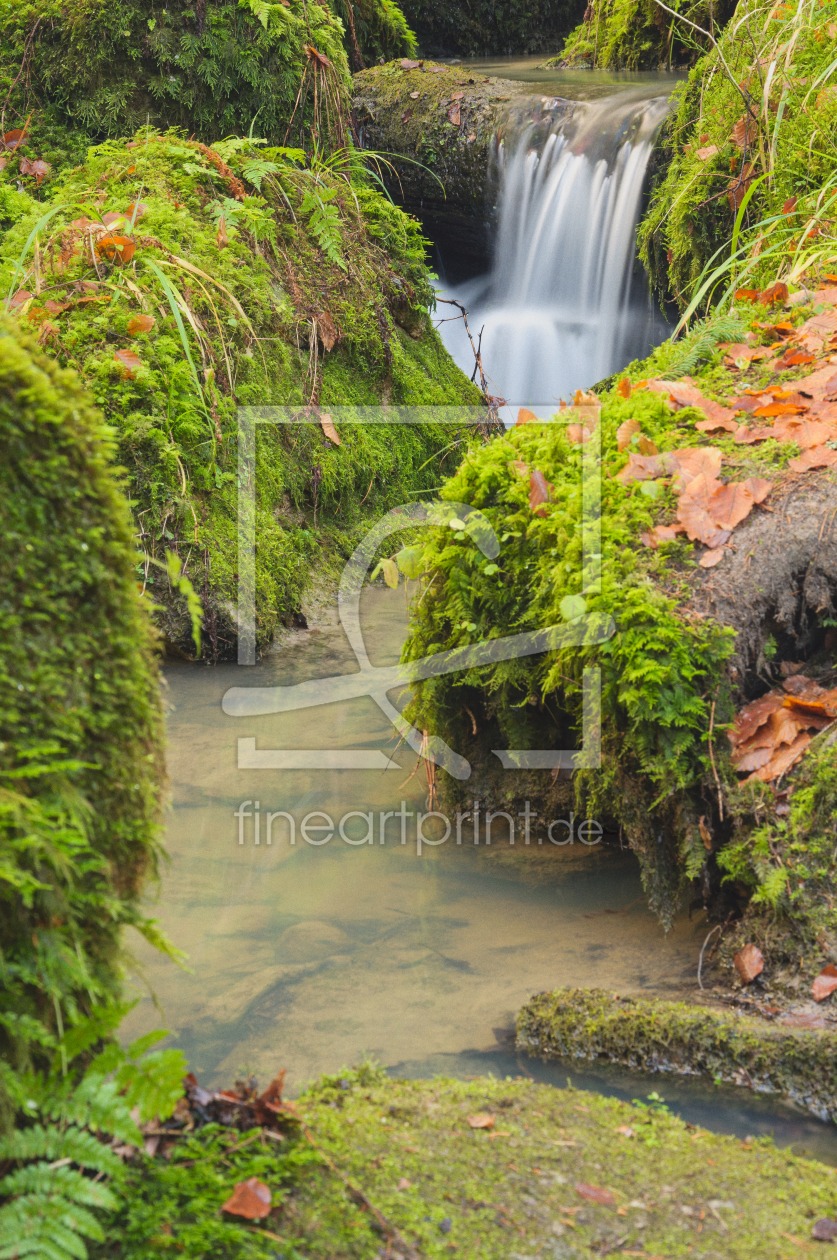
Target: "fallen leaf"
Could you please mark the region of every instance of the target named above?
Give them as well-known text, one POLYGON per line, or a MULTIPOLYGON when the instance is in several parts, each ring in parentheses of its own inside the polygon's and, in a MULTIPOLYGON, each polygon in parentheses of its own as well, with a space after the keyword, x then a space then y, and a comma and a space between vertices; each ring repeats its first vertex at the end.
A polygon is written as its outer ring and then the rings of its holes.
POLYGON ((103 258, 119 266, 127 264, 133 258, 136 248, 136 243, 127 236, 115 234, 109 234, 100 238, 96 245, 96 252, 103 258))
POLYGON ((764 960, 761 951, 753 943, 749 943, 741 950, 734 954, 733 963, 742 983, 749 984, 764 971, 764 960))
POLYGON ((412 1188, 412 1183, 406 1177, 402 1177, 398 1183, 397 1190, 404 1190, 412 1188))
POLYGON ((325 351, 330 352, 334 347, 339 339, 339 332, 329 311, 325 311, 316 316, 317 328, 317 333, 325 351))
POLYGON ((632 390, 630 381, 626 376, 618 383, 617 390, 618 394, 623 398, 626 399, 630 398, 632 390))
POLYGON ((807 364, 815 361, 815 354, 799 350, 788 350, 781 358, 777 360, 775 366, 777 371, 783 371, 798 366, 807 364))
POLYGON ((542 505, 549 501, 551 486, 539 470, 533 470, 530 475, 529 488, 529 507, 537 516, 546 516, 546 512, 542 505))
POLYGON ((646 456, 655 456, 659 454, 656 444, 650 439, 641 433, 637 444, 640 454, 646 456))
POLYGON ((792 471, 800 472, 818 468, 837 465, 837 451, 825 446, 814 446, 804 450, 798 457, 788 461, 788 466, 792 471))
POLYGON ((743 483, 731 483, 717 489, 709 498, 709 510, 719 527, 733 529, 748 516, 754 504, 753 496, 743 483))
POLYGON ((454 102, 457 101, 461 101, 465 96, 465 92, 457 92, 452 95, 450 99, 454 102))
POLYGON ((62 313, 71 307, 70 303, 56 301, 52 299, 47 299, 44 304, 46 310, 51 314, 56 315, 62 313))
POLYGON ((757 290, 746 288, 741 288, 735 291, 735 300, 756 301, 759 297, 759 291, 757 290))
POLYGON ((495 1116, 489 1113, 479 1113, 472 1115, 467 1116, 468 1125, 473 1129, 490 1129, 494 1127, 495 1123, 495 1116))
POLYGON ((137 369, 143 366, 142 361, 135 351, 127 349, 125 350, 117 350, 114 355, 115 362, 118 362, 122 370, 123 377, 134 379, 137 369))
POLYGON ((518 475, 528 476, 530 470, 529 466, 526 462, 519 460, 515 460, 509 462, 509 467, 513 469, 518 475))
POLYGON ((629 1125, 621 1125, 616 1128, 615 1132, 627 1138, 631 1138, 635 1136, 635 1131, 629 1125))
POLYGON ((400 61, 400 64, 402 70, 406 71, 418 69, 422 63, 418 61, 415 61, 405 58, 400 61))
POLYGON ((730 139, 741 151, 746 147, 750 148, 754 145, 758 137, 758 125, 752 117, 746 115, 735 123, 730 134, 730 139))
POLYGON ((258 1220, 267 1217, 271 1210, 271 1190, 254 1175, 245 1181, 235 1185, 232 1196, 222 1205, 221 1210, 230 1214, 242 1217, 249 1220, 258 1220))
POLYGON ((669 457, 675 464, 680 475, 679 479, 683 487, 687 486, 692 480, 701 474, 714 481, 720 472, 722 459, 721 451, 715 447, 699 447, 695 448, 681 448, 669 453, 669 457))
POLYGON ((327 413, 321 413, 319 417, 322 430, 325 436, 336 446, 340 446, 341 442, 330 415, 327 413))
POLYGON ((755 504, 761 504, 768 496, 773 488, 774 483, 766 479, 757 477, 749 477, 741 485, 746 488, 752 496, 755 504))
POLYGON ((576 1183, 575 1188, 576 1192, 582 1197, 586 1199, 603 1205, 612 1207, 615 1206, 615 1198, 612 1192, 605 1188, 588 1183, 576 1183))
POLYGON ((229 241, 226 225, 225 216, 220 216, 218 223, 218 227, 216 237, 216 244, 219 249, 223 249, 228 247, 229 241))
POLYGON ((461 111, 459 102, 456 102, 449 110, 447 116, 450 123, 455 127, 460 127, 461 121, 461 111))
POLYGON ((758 417, 775 417, 799 414, 809 409, 807 405, 776 402, 771 403, 761 405, 754 409, 752 414, 758 417))
POLYGON ((620 453, 630 446, 634 434, 640 432, 640 423, 635 419, 631 418, 623 422, 616 431, 617 448, 620 453))
POLYGON ((45 161, 39 159, 33 161, 25 158, 21 160, 19 168, 22 175, 34 176, 39 187, 48 174, 49 175, 52 169, 51 165, 45 161))
POLYGON ((575 444, 583 444, 588 441, 591 435, 587 427, 579 424, 569 424, 566 429, 566 435, 569 441, 575 444))
POLYGON ((801 758, 811 741, 811 735, 807 732, 800 731, 792 745, 782 747, 776 751, 770 761, 760 769, 755 771, 751 777, 766 782, 770 782, 781 777, 801 758))
POLYGON ((0 149, 7 151, 13 151, 25 144, 28 138, 28 134, 25 127, 20 129, 14 129, 5 133, 0 141, 0 149))
POLYGON ((826 1022, 821 1014, 811 1011, 804 1011, 798 1012, 790 1011, 779 1016, 776 1022, 782 1026, 809 1029, 820 1029, 826 1027, 826 1022))
POLYGON ((769 356, 771 352, 768 346, 752 346, 742 343, 728 343, 722 344, 717 348, 725 350, 724 361, 725 365, 732 367, 737 366, 738 362, 743 359, 749 362, 760 360, 769 356))
POLYGON ((136 220, 146 214, 149 208, 143 203, 131 202, 127 208, 127 215, 136 220))
POLYGON ((517 418, 516 425, 520 425, 539 421, 537 415, 530 410, 524 407, 519 409, 517 418))
POLYGON ((625 466, 616 476, 624 485, 631 482, 652 480, 666 475, 668 468, 667 462, 659 456, 644 456, 630 452, 628 456, 628 462, 625 466))
POLYGON ((400 120, 402 125, 406 124, 413 116, 413 111, 407 108, 401 116, 400 120))
POLYGON ((707 161, 716 155, 719 151, 718 147, 714 145, 709 145, 696 150, 696 157, 702 161, 707 161))
POLYGON ((795 194, 783 203, 783 214, 788 215, 792 213, 796 208, 798 197, 795 194))
POLYGON ((129 335, 134 336, 151 331, 155 324, 155 317, 145 314, 141 314, 131 318, 127 325, 127 331, 129 335))
POLYGON ((102 221, 107 227, 112 227, 117 223, 121 223, 126 221, 126 216, 120 213, 111 211, 106 213, 102 216, 102 221))
POLYGON ((708 433, 715 432, 720 430, 735 433, 739 427, 739 423, 735 418, 723 419, 709 419, 696 422, 695 427, 699 431, 708 433))
POLYGON ((705 552, 701 557, 699 561, 700 567, 707 569, 711 568, 720 563, 724 555, 724 548, 714 548, 705 552))
POLYGON ((769 305, 781 302, 782 303, 787 301, 789 294, 788 286, 783 282, 777 282, 760 292, 759 301, 764 305, 769 305))
POLYGON ((837 989, 837 968, 832 964, 828 964, 815 979, 812 986, 812 995, 815 1001, 822 1002, 837 989))
POLYGON ((9 306, 12 308, 20 307, 32 299, 33 295, 29 291, 22 289, 15 292, 9 302, 9 306))

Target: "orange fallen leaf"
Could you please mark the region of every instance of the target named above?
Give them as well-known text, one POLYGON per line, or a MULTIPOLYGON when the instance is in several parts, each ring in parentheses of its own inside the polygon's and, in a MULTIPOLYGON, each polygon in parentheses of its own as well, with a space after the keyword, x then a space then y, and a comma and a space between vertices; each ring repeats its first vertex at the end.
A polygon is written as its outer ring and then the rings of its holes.
POLYGON ((828 964, 815 979, 812 986, 812 995, 815 1001, 822 1002, 837 989, 837 968, 832 964, 828 964))
POLYGON ((322 430, 327 439, 337 446, 341 445, 340 439, 329 413, 322 413, 319 417, 322 430))
POLYGON ((800 456, 790 460, 788 466, 792 471, 800 472, 822 467, 833 466, 837 463, 837 451, 825 446, 814 446, 802 451, 800 456))
POLYGON ((617 448, 619 452, 623 451, 629 446, 634 435, 640 431, 640 423, 635 419, 631 418, 623 422, 616 431, 617 448))
POLYGON ((569 441, 575 444, 583 444, 587 442, 591 435, 587 427, 579 424, 569 424, 566 429, 566 435, 569 441))
POLYGON ((111 233, 99 239, 96 245, 96 252, 104 259, 113 263, 118 266, 124 265, 131 261, 136 250, 136 243, 127 236, 111 233))
POLYGON ((783 282, 777 282, 762 291, 759 296, 759 300, 762 304, 767 305, 787 301, 789 294, 788 286, 783 282))
POLYGON ((709 505, 713 517, 721 528, 733 529, 748 516, 754 504, 753 496, 743 483, 730 483, 718 489, 710 496, 709 505))
POLYGON ((489 1113, 479 1113, 467 1116, 467 1121, 469 1126, 474 1129, 492 1129, 495 1125, 495 1116, 489 1113))
POLYGON ((271 1210, 271 1190, 255 1176, 235 1185, 232 1196, 222 1205, 222 1211, 251 1220, 258 1220, 267 1217, 271 1210))
POLYGON ((811 734, 801 731, 790 746, 783 746, 775 752, 768 763, 753 773, 750 777, 766 782, 770 782, 781 777, 801 758, 811 741, 811 734))
POLYGON ((752 496, 754 504, 761 504, 769 495, 773 487, 774 483, 766 479, 758 477, 749 477, 741 485, 748 490, 752 496))
POLYGON ((638 448, 641 455, 648 456, 655 456, 659 454, 656 444, 650 439, 644 435, 640 434, 638 441, 638 448))
POLYGON ((129 335, 134 336, 148 332, 154 327, 155 323, 154 317, 146 314, 140 314, 131 318, 127 325, 127 331, 129 335))
POLYGON ((122 375, 127 378, 134 379, 137 369, 143 366, 142 360, 133 350, 127 349, 125 350, 116 350, 114 357, 115 361, 118 362, 122 369, 122 375))
POLYGON ((777 402, 773 402, 769 404, 759 406, 753 410, 753 414, 758 417, 775 417, 799 414, 809 409, 807 405, 777 402))
POLYGON ((617 384, 617 391, 620 396, 625 399, 630 398, 632 390, 630 381, 626 376, 617 384))
POLYGON ((516 425, 521 425, 538 421, 537 415, 527 408, 523 407, 519 409, 517 418, 516 425))
POLYGON ((737 973, 744 984, 749 984, 764 971, 764 957, 756 945, 748 943, 739 951, 734 954, 733 961, 737 973))
POLYGON ((530 475, 529 490, 529 508, 537 515, 546 517, 546 510, 541 506, 549 501, 551 486, 539 470, 533 470, 530 475))
POLYGON ((754 289, 745 288, 741 288, 735 291, 735 300, 756 301, 759 296, 759 291, 754 289))
POLYGON ((597 1186, 589 1183, 577 1183, 575 1187, 576 1192, 582 1197, 591 1201, 607 1206, 615 1206, 615 1198, 612 1192, 606 1188, 597 1186))
POLYGON ((707 569, 716 566, 723 559, 724 553, 724 547, 709 549, 702 556, 699 561, 700 567, 707 569))

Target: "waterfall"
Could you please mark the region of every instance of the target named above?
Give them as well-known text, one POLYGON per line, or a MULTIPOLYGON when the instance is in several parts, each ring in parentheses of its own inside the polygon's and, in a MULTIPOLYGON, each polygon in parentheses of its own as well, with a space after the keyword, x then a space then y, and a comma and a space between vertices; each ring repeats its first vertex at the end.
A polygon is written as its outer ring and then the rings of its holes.
MULTIPOLYGON (((649 96, 635 89, 586 103, 541 97, 518 98, 498 130, 496 141, 497 224, 492 267, 488 275, 442 294, 455 297, 467 307, 472 335, 482 334, 482 358, 493 392, 516 405, 549 406, 607 376, 664 338, 666 326, 635 274, 636 227, 641 207, 644 178, 654 139, 668 108, 668 95, 649 96)), ((441 324, 443 338, 459 364, 470 376, 474 361, 461 320, 441 324)), ((443 320, 452 308, 440 307, 443 320)))

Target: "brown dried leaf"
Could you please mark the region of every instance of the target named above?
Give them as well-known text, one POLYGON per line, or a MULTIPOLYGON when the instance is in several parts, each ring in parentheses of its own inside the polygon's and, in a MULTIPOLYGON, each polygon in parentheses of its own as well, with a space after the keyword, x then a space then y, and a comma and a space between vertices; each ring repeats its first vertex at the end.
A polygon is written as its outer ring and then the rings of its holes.
POLYGON ((755 772, 751 777, 766 782, 770 782, 780 777, 790 769, 802 756, 811 740, 811 735, 807 732, 800 731, 791 746, 784 745, 775 751, 770 761, 763 767, 755 772))
POLYGON ((622 398, 627 399, 631 396, 632 389, 630 380, 625 376, 617 385, 617 392, 622 398))
POLYGON ((588 1200, 607 1206, 611 1207, 615 1206, 616 1201, 612 1192, 606 1188, 597 1186, 589 1183, 577 1183, 575 1187, 576 1192, 582 1197, 588 1200))
POLYGON ((155 325, 155 321, 154 317, 146 314, 140 314, 131 318, 127 325, 127 331, 129 335, 134 336, 141 334, 150 332, 155 325))
POLYGON ((408 71, 418 69, 422 64, 422 62, 403 58, 399 63, 403 71, 408 71))
POLYGON ((566 429, 566 436, 571 443, 578 444, 583 444, 587 442, 591 435, 587 427, 579 424, 569 424, 566 429))
POLYGON ((623 451, 630 446, 633 436, 640 431, 640 423, 635 419, 631 418, 623 422, 616 431, 617 447, 619 452, 623 451))
POLYGON ((128 349, 123 350, 117 350, 114 355, 114 359, 121 367, 123 377, 131 379, 135 378, 136 370, 144 365, 142 361, 135 351, 128 349))
POLYGON ((539 421, 537 415, 527 408, 521 407, 518 412, 516 423, 516 426, 539 421))
POLYGON ((706 551, 701 557, 699 561, 700 568, 708 569, 714 567, 722 561, 724 554, 724 547, 719 547, 706 551))
POLYGON ((759 301, 764 305, 769 305, 779 303, 783 303, 788 300, 789 292, 787 284, 783 282, 777 282, 762 291, 759 296, 759 301))
POLYGON ((749 943, 734 955, 733 963, 743 984, 750 984, 764 969, 764 960, 761 951, 753 943, 749 943))
POLYGON ((812 995, 815 1001, 822 1002, 837 989, 837 968, 832 964, 828 964, 815 979, 812 986, 812 995))
POLYGON ((319 417, 320 422, 323 433, 334 445, 340 446, 341 442, 330 415, 327 413, 321 413, 319 417))
POLYGON ((790 460, 788 466, 792 471, 801 472, 823 467, 834 466, 837 462, 837 451, 825 446, 814 446, 804 450, 800 456, 790 460))
POLYGON ((666 475, 668 465, 658 456, 645 456, 632 453, 628 454, 628 462, 625 466, 616 476, 625 485, 635 481, 643 481, 655 479, 666 475))
POLYGON ((235 1185, 232 1196, 222 1205, 222 1211, 251 1220, 263 1219, 269 1215, 271 1210, 271 1190, 254 1175, 245 1181, 235 1185))
POLYGON ((494 1127, 495 1123, 495 1116, 489 1113, 478 1113, 467 1117, 467 1121, 469 1126, 474 1129, 490 1129, 494 1127))
POLYGON ((459 102, 456 102, 449 110, 447 116, 450 123, 455 127, 460 127, 461 123, 461 110, 459 102))
POLYGON ((741 485, 748 490, 752 496, 754 504, 761 504, 769 495, 773 487, 774 483, 763 478, 757 477, 749 477, 741 485))
POLYGON ((659 454, 658 448, 654 442, 646 436, 641 434, 638 441, 638 447, 640 455, 649 456, 655 456, 659 454))
POLYGON ((716 155, 720 151, 716 145, 709 145, 696 150, 696 157, 702 161, 707 161, 716 155))
POLYGON ((552 486, 546 480, 544 476, 539 470, 535 469, 530 473, 529 490, 529 508, 537 515, 546 517, 546 511, 541 505, 548 503, 552 486))
POLYGON ((746 115, 735 123, 729 138, 741 151, 746 147, 751 149, 758 139, 758 125, 752 117, 746 115))
POLYGON ((768 721, 770 715, 783 705, 784 700, 780 692, 771 692, 747 705, 736 714, 734 729, 728 732, 728 737, 733 747, 737 747, 750 739, 753 734, 768 721))
POLYGON ((709 511, 719 528, 732 529, 748 516, 754 504, 753 496, 743 483, 731 483, 714 491, 709 499, 709 511))

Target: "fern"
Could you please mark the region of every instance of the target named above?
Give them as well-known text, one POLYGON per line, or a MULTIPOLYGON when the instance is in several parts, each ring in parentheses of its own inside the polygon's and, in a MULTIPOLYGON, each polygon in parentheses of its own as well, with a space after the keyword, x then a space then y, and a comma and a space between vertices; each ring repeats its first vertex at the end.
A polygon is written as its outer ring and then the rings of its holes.
POLYGON ((663 378, 674 378, 693 371, 700 361, 710 358, 718 341, 740 341, 746 332, 746 327, 734 316, 726 315, 703 321, 693 329, 692 333, 679 344, 680 353, 662 374, 663 378))
POLYGON ((302 212, 309 214, 309 228, 326 256, 331 262, 345 271, 347 267, 343 253, 340 218, 336 207, 330 204, 338 192, 334 188, 321 188, 314 190, 307 190, 304 196, 301 207, 302 212))

